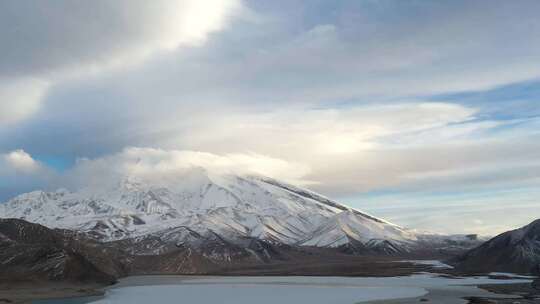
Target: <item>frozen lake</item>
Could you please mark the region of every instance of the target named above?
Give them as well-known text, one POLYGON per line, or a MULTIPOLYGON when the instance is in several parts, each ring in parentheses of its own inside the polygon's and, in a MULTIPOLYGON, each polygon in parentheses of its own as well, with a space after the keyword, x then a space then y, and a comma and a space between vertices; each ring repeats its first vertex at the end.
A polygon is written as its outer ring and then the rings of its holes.
POLYGON ((204 277, 182 276, 144 276, 127 278, 106 291, 105 297, 97 298, 53 300, 35 302, 42 304, 56 303, 61 304, 89 303, 102 304, 147 304, 170 303, 203 304, 209 303, 236 304, 273 304, 277 303, 347 304, 384 300, 415 298, 427 296, 439 303, 466 303, 459 296, 496 296, 474 286, 478 284, 499 284, 531 282, 527 279, 496 280, 483 277, 457 278, 436 277, 429 274, 420 274, 406 277, 376 278, 328 277, 204 277))

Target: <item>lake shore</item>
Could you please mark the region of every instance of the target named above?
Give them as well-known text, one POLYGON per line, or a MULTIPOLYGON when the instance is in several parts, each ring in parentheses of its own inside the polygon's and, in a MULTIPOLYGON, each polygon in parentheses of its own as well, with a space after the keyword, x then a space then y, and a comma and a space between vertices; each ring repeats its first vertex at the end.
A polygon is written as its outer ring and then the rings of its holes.
POLYGON ((0 286, 0 304, 26 304, 31 303, 36 300, 57 299, 91 297, 95 296, 97 297, 105 295, 105 289, 115 285, 83 284, 78 284, 56 283, 46 282, 48 283, 40 283, 20 285, 15 286, 5 285, 0 286))
MULTIPOLYGON (((364 301, 361 303, 378 304, 406 304, 424 302, 430 303, 455 304, 514 303, 517 299, 521 304, 538 303, 538 291, 532 288, 530 283, 512 283, 514 281, 467 278, 460 279, 454 278, 450 284, 436 284, 426 281, 426 286, 421 282, 414 282, 419 277, 371 278, 329 277, 251 277, 195 276, 169 276, 153 275, 151 276, 138 276, 121 279, 117 284, 107 286, 92 285, 47 284, 36 286, 30 285, 7 289, 0 290, 0 303, 33 303, 36 299, 40 303, 56 303, 58 302, 40 301, 44 299, 58 299, 59 303, 80 304, 101 299, 107 290, 115 291, 137 287, 144 287, 152 289, 155 285, 158 289, 164 286, 177 286, 197 288, 209 285, 217 286, 230 284, 240 286, 251 286, 256 288, 267 285, 288 287, 295 286, 313 286, 330 288, 353 287, 364 287, 375 288, 386 285, 388 281, 395 288, 405 286, 425 289, 426 292, 400 299, 364 301), (408 278, 413 279, 412 284, 408 283, 408 278), (472 284, 476 279, 479 284, 472 284), (386 283, 381 284, 382 280, 386 283)), ((419 276, 422 280, 448 280, 448 278, 439 277, 429 278, 419 276)))

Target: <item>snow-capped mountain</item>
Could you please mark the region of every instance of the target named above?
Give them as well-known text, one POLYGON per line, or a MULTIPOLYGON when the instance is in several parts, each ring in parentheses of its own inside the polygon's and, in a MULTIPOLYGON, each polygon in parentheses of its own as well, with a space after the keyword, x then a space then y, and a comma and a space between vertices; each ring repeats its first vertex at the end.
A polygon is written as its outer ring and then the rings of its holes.
POLYGON ((337 247, 352 243, 376 248, 382 244, 407 244, 416 241, 415 234, 398 226, 346 206, 313 192, 263 177, 211 173, 202 168, 194 167, 177 179, 167 184, 144 181, 128 176, 109 186, 97 188, 84 188, 74 192, 63 190, 52 192, 37 191, 20 195, 0 206, 0 217, 22 219, 52 228, 61 228, 84 232, 102 241, 117 241, 137 238, 152 239, 158 243, 163 243, 155 252, 161 252, 173 244, 196 244, 204 239, 219 237, 225 241, 237 243, 246 238, 251 238, 286 244, 325 247, 337 247))
POLYGON ((504 272, 540 274, 540 218, 530 224, 516 230, 508 231, 497 236, 486 242, 480 246, 469 251, 457 260, 458 268, 466 271, 477 272, 504 272))
POLYGON ((347 210, 338 213, 330 217, 316 229, 310 233, 309 237, 301 242, 301 245, 307 246, 326 247, 338 247, 346 245, 353 246, 351 249, 362 249, 356 246, 362 247, 377 248, 384 244, 382 249, 392 252, 399 252, 418 239, 415 234, 398 226, 389 224, 388 223, 372 217, 360 216, 353 210, 347 210))

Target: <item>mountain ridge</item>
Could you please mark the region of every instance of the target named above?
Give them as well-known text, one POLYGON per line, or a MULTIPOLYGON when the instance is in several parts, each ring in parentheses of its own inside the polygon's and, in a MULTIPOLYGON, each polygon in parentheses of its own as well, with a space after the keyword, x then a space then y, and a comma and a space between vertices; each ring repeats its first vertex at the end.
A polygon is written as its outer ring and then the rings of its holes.
MULTIPOLYGON (((313 242, 323 232, 320 227, 336 219, 339 223, 329 234, 342 234, 355 243, 359 242, 368 247, 371 240, 385 240, 389 242, 404 243, 415 240, 414 233, 396 225, 341 204, 317 193, 264 177, 225 174, 217 175, 200 168, 194 168, 169 185, 147 183, 132 177, 124 177, 115 185, 96 190, 88 188, 73 192, 63 189, 53 192, 36 191, 18 196, 0 205, 0 217, 20 218, 52 228, 68 229, 83 232, 101 241, 110 242, 150 235, 165 234, 171 229, 185 227, 200 235, 214 233, 233 243, 244 238, 252 238, 292 245, 333 247, 337 245, 327 242, 313 242)), ((345 245, 348 241, 341 240, 338 245, 345 245)))
POLYGON ((460 270, 472 272, 506 272, 532 274, 540 275, 540 218, 520 228, 502 233, 477 247, 470 250, 454 260, 460 270))

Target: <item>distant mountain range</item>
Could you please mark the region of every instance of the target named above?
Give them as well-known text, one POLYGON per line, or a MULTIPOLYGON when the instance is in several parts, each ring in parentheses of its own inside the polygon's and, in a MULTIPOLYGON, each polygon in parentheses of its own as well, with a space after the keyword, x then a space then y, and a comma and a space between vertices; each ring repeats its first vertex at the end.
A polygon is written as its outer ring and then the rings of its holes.
MULTIPOLYGON (((184 273, 248 273, 341 274, 351 272, 343 265, 360 264, 359 260, 350 260, 347 256, 395 257, 438 258, 459 255, 483 242, 474 235, 440 235, 410 230, 344 205, 316 193, 265 177, 213 173, 201 168, 192 168, 175 181, 155 182, 127 176, 101 187, 87 187, 74 192, 63 190, 52 192, 37 191, 20 195, 0 205, 0 269, 0 278, 4 276, 41 280, 86 280, 107 281, 125 275, 159 273, 179 274, 184 273), (281 270, 273 270, 263 265, 273 265, 281 270)), ((507 237, 499 237, 463 255, 458 262, 465 269, 472 269, 476 263, 484 264, 493 271, 515 270, 521 272, 529 272, 531 263, 538 263, 538 222, 530 227, 517 230, 507 237)))
POLYGON ((163 254, 181 245, 195 247, 220 239, 243 247, 246 239, 254 239, 294 246, 309 246, 329 248, 340 248, 357 252, 393 253, 408 252, 423 248, 430 243, 440 247, 456 245, 456 240, 469 246, 476 241, 466 236, 441 236, 411 231, 344 205, 316 193, 268 178, 253 176, 242 176, 227 174, 213 174, 201 168, 191 168, 180 179, 164 184, 143 181, 127 176, 110 185, 99 188, 85 188, 73 193, 63 189, 53 192, 36 191, 18 196, 4 204, 0 204, 0 218, 16 218, 43 225, 50 228, 67 229, 84 233, 89 237, 104 242, 132 243, 137 244, 131 251, 142 254, 163 254))

